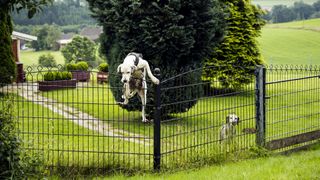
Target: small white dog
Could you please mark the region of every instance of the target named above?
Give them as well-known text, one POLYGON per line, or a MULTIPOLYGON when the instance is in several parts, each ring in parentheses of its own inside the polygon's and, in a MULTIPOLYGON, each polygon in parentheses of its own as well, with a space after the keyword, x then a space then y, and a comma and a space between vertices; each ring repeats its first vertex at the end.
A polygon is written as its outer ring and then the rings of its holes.
POLYGON ((124 100, 123 104, 125 105, 128 104, 130 98, 132 98, 137 92, 139 96, 140 96, 142 104, 142 122, 146 122, 148 121, 145 116, 145 108, 147 100, 147 91, 146 74, 148 75, 151 80, 154 84, 159 84, 159 80, 153 75, 150 69, 150 67, 147 61, 143 59, 142 54, 132 52, 127 55, 122 64, 118 65, 117 72, 122 74, 122 78, 121 81, 124 85, 123 89, 123 93, 122 97, 124 100))
POLYGON ((234 126, 238 125, 238 124, 240 120, 238 116, 236 114, 232 113, 233 114, 229 114, 226 118, 226 124, 225 124, 221 127, 220 134, 220 142, 224 141, 225 140, 229 140, 233 139, 236 135, 236 127, 234 126))

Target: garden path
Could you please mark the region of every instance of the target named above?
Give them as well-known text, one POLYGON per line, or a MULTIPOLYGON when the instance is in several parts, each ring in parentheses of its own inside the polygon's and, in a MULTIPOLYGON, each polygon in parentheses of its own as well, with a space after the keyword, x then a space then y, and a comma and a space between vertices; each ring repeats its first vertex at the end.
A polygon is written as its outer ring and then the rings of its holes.
POLYGON ((19 84, 15 84, 4 87, 1 92, 8 91, 14 92, 28 100, 34 103, 42 106, 49 109, 55 113, 63 116, 70 121, 78 125, 94 131, 96 131, 106 136, 114 138, 118 138, 124 141, 146 145, 153 145, 150 138, 140 134, 134 133, 120 129, 118 129, 103 121, 90 115, 87 113, 83 112, 76 108, 68 106, 62 103, 60 103, 52 99, 45 97, 41 96, 38 90, 37 83, 21 83, 19 84))

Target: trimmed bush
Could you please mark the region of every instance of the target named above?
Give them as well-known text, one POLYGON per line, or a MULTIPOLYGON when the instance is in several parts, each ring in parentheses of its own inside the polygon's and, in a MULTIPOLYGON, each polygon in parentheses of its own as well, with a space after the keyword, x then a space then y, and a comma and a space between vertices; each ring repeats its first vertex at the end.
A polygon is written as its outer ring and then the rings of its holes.
POLYGON ((76 70, 81 71, 87 71, 89 67, 88 63, 84 61, 81 61, 75 64, 76 63, 69 63, 66 65, 66 69, 69 71, 78 71, 76 70))
POLYGON ((106 63, 102 63, 98 66, 98 70, 102 72, 109 72, 109 65, 106 63))
POLYGON ((87 71, 89 67, 87 62, 81 61, 77 63, 77 67, 78 69, 76 70, 87 71))
POLYGON ((48 55, 41 55, 38 60, 39 65, 43 66, 44 67, 56 67, 57 65, 56 60, 53 58, 55 57, 50 54, 46 54, 48 55))
POLYGON ((65 72, 52 72, 54 71, 50 72, 52 71, 45 73, 44 76, 44 80, 47 81, 65 80, 69 80, 72 79, 72 74, 69 72, 63 71, 65 72))

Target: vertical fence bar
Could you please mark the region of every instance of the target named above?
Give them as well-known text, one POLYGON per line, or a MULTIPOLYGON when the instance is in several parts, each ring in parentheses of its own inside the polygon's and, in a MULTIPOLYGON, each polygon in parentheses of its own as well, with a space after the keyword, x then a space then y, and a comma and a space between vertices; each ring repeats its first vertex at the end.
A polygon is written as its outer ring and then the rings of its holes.
POLYGON ((266 127, 266 120, 265 116, 266 112, 265 102, 266 98, 266 68, 263 66, 257 66, 255 76, 256 74, 256 131, 257 129, 256 138, 256 144, 259 146, 264 147, 265 143, 266 127))
MULTIPOLYGON (((155 96, 155 102, 154 121, 154 169, 155 171, 159 171, 160 170, 161 162, 161 83, 157 84, 159 85, 155 85, 154 98, 155 96)), ((158 68, 156 68, 154 72, 155 72, 155 76, 160 80, 160 69, 158 68)))

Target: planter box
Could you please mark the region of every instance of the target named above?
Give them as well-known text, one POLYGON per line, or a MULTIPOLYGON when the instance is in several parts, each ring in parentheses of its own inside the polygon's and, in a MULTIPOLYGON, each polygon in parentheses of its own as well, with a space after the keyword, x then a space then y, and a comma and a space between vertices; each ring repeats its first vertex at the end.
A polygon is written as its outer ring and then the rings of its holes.
POLYGON ((76 88, 76 86, 77 80, 73 79, 71 80, 65 80, 49 81, 39 81, 38 84, 38 90, 41 91, 48 91, 60 89, 69 88, 76 88))
POLYGON ((90 72, 88 71, 71 71, 72 75, 72 78, 78 81, 85 82, 89 82, 90 80, 90 72))
POLYGON ((97 75, 97 82, 103 84, 101 83, 108 82, 108 78, 109 74, 106 72, 98 72, 97 75))

